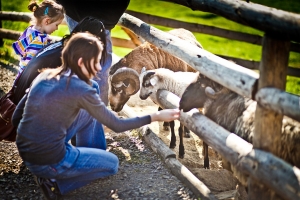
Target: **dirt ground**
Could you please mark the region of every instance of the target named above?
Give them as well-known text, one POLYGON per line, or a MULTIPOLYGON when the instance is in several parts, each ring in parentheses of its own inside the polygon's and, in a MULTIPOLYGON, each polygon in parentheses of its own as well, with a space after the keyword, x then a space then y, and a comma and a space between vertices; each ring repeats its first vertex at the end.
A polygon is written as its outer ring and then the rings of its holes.
MULTIPOLYGON (((148 147, 144 143, 139 136, 132 136, 129 132, 118 134, 106 129, 108 149, 118 155, 120 162, 120 169, 117 175, 103 179, 73 192, 64 199, 147 199, 195 199, 193 193, 171 174, 157 155, 148 147), (136 159, 128 159, 128 156, 132 158, 136 159)), ((232 175, 232 173, 222 168, 221 159, 213 149, 209 147, 210 165, 210 169, 203 169, 202 142, 195 134, 191 133, 191 138, 184 138, 185 156, 183 159, 178 158, 178 141, 175 151, 179 161, 184 165, 210 189, 213 194, 226 193, 235 194, 237 185, 237 181, 232 175)), ((22 163, 14 143, 0 142, 0 199, 41 199, 41 195, 30 173, 22 163)), ((128 105, 135 111, 137 115, 142 115, 157 111, 158 107, 150 100, 139 100, 138 93, 129 100, 128 105)), ((0 97, 11 87, 13 79, 16 73, 16 67, 12 65, 8 66, 0 63, 0 97)), ((170 141, 170 132, 165 130, 162 122, 157 122, 150 125, 151 130, 168 146, 170 141)), ((245 193, 241 192, 239 199, 246 199, 245 193)), ((180 122, 175 122, 177 131, 180 122)), ((230 198, 220 197, 220 199, 233 199, 230 198)))

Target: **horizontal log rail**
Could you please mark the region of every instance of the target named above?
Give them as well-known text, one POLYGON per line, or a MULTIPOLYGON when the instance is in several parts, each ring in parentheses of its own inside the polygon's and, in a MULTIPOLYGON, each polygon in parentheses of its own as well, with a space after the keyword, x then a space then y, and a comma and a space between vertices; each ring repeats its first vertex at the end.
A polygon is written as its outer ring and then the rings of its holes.
MULTIPOLYGON (((257 91, 257 81, 259 76, 254 72, 241 66, 228 61, 184 41, 167 33, 155 28, 136 18, 126 13, 119 19, 119 24, 131 30, 141 37, 173 55, 174 55, 188 63, 192 67, 212 80, 217 82, 222 85, 239 94, 250 98, 255 99, 255 95, 257 91)), ((293 108, 291 105, 281 103, 276 110, 274 106, 270 106, 269 108, 281 113, 297 120, 299 120, 298 116, 299 114, 292 112, 293 108)), ((285 95, 290 98, 300 98, 299 96, 289 94, 284 92, 285 95)))
MULTIPOLYGON (((0 28, 0 38, 10 39, 12 40, 16 40, 21 36, 22 32, 18 31, 11 30, 7 29, 0 28)), ((114 46, 130 48, 132 49, 136 47, 136 45, 130 40, 118 38, 113 37, 112 40, 112 42, 114 46)), ((54 41, 57 41, 61 39, 62 39, 62 37, 56 36, 51 36, 50 34, 50 38, 54 41)))
POLYGON ((179 38, 155 28, 136 18, 126 13, 122 15, 119 21, 119 25, 123 26, 131 30, 136 34, 140 36, 144 39, 169 53, 185 61, 192 67, 209 78, 236 92, 241 95, 246 96, 251 98, 253 93, 255 95, 255 84, 258 79, 259 75, 253 71, 233 63, 217 56, 209 52, 198 47, 188 43, 179 38))
MULTIPOLYGON (((216 27, 212 26, 204 25, 196 23, 192 23, 180 21, 152 15, 148 14, 141 13, 133 11, 127 10, 126 13, 127 13, 138 18, 147 23, 152 24, 175 28, 184 28, 192 32, 207 34, 221 37, 229 39, 236 40, 249 43, 252 44, 261 45, 262 43, 262 36, 245 33, 229 30, 216 27)), ((300 54, 300 44, 291 42, 291 43, 290 51, 299 52, 300 54)))
POLYGON ((300 121, 300 97, 296 95, 290 94, 276 88, 261 88, 257 93, 255 97, 255 100, 262 106, 267 109, 273 110, 277 112, 278 113, 286 115, 298 121, 300 121))
MULTIPOLYGON (((239 65, 240 65, 249 69, 254 69, 258 70, 259 68, 259 62, 257 61, 243 60, 245 59, 236 58, 228 56, 221 55, 215 54, 218 56, 223 58, 227 60, 230 60, 234 62, 239 65)), ((112 36, 112 40, 113 46, 132 49, 136 47, 138 43, 139 42, 135 42, 135 43, 131 40, 113 37, 112 36)), ((22 32, 1 28, 0 29, 0 38, 10 39, 12 40, 16 40, 21 36, 22 32)), ((289 65, 288 69, 287 74, 291 76, 300 77, 300 68, 290 67, 289 65)), ((53 37, 56 41, 57 40, 61 37, 51 36, 49 37, 53 37)))
MULTIPOLYGON (((300 169, 287 163, 281 159, 269 153, 257 149, 253 149, 252 145, 236 135, 229 132, 205 116, 199 113, 198 109, 193 109, 189 112, 185 113, 181 111, 180 116, 180 121, 185 126, 192 131, 233 165, 237 167, 238 170, 245 174, 250 176, 278 193, 283 199, 291 200, 300 199, 300 186, 299 182, 300 178, 300 169)), ((169 108, 171 109, 178 108, 180 98, 171 92, 164 90, 158 90, 157 95, 158 105, 163 108, 169 108)))
POLYGON ((262 5, 244 1, 218 0, 210 1, 212 0, 162 0, 164 1, 176 3, 190 8, 193 10, 196 10, 213 13, 220 16, 224 17, 232 21, 261 30, 261 31, 278 35, 280 38, 287 37, 290 41, 300 42, 300 15, 293 13, 268 7, 262 5))

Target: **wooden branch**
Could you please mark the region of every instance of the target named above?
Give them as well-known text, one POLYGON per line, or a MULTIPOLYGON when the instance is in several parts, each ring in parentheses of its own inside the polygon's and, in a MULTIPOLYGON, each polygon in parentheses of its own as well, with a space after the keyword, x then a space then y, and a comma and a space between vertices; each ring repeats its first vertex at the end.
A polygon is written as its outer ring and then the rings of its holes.
POLYGON ((193 45, 188 43, 183 40, 150 26, 144 22, 136 18, 125 13, 122 16, 119 21, 119 24, 128 28, 149 42, 171 54, 187 62, 190 66, 199 71, 206 76, 211 79, 234 91, 243 96, 252 97, 252 93, 255 93, 255 84, 258 78, 258 74, 250 70, 219 57, 211 53, 193 45))
MULTIPOLYGON (((300 169, 291 166, 281 159, 267 152, 255 149, 254 150, 252 145, 234 134, 229 132, 214 122, 203 115, 201 115, 197 109, 193 109, 189 112, 185 113, 181 111, 180 120, 183 124, 197 135, 222 156, 225 158, 239 170, 244 173, 252 177, 277 193, 284 199, 300 199, 300 186, 299 182, 300 178, 300 169)), ((157 93, 158 104, 163 108, 178 108, 179 101, 179 97, 172 93, 165 90, 159 90, 157 93)))
POLYGON ((281 114, 286 115, 298 121, 300 121, 300 96, 295 95, 287 93, 285 91, 275 88, 261 88, 257 93, 255 97, 255 98, 259 105, 260 105, 264 108, 273 110, 281 114))
POLYGON ((224 17, 228 19, 244 25, 249 26, 267 32, 274 33, 283 37, 287 37, 293 41, 300 42, 300 15, 285 11, 272 8, 258 4, 250 3, 243 1, 219 0, 213 0, 215 1, 207 0, 164 0, 164 1, 176 3, 190 8, 193 10, 198 10, 213 13, 224 17))

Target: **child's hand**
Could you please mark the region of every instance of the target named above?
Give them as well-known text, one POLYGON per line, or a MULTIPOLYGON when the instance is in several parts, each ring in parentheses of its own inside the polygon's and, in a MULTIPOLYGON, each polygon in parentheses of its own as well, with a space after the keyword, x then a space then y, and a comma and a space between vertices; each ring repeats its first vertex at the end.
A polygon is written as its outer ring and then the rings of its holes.
POLYGON ((163 121, 168 122, 179 119, 180 115, 180 110, 178 109, 164 109, 166 110, 159 111, 150 115, 151 117, 151 122, 158 121, 163 121))

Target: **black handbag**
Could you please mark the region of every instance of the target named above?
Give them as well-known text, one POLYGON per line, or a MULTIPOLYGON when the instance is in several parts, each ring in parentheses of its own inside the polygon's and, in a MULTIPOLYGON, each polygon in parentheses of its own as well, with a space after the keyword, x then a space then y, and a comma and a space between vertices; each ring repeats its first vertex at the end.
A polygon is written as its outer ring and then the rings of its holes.
POLYGON ((16 131, 17 127, 14 127, 11 120, 15 109, 16 109, 16 105, 13 102, 14 88, 13 86, 10 90, 10 91, 0 98, 0 141, 4 140, 8 141, 12 141, 12 142, 16 140, 16 131))

